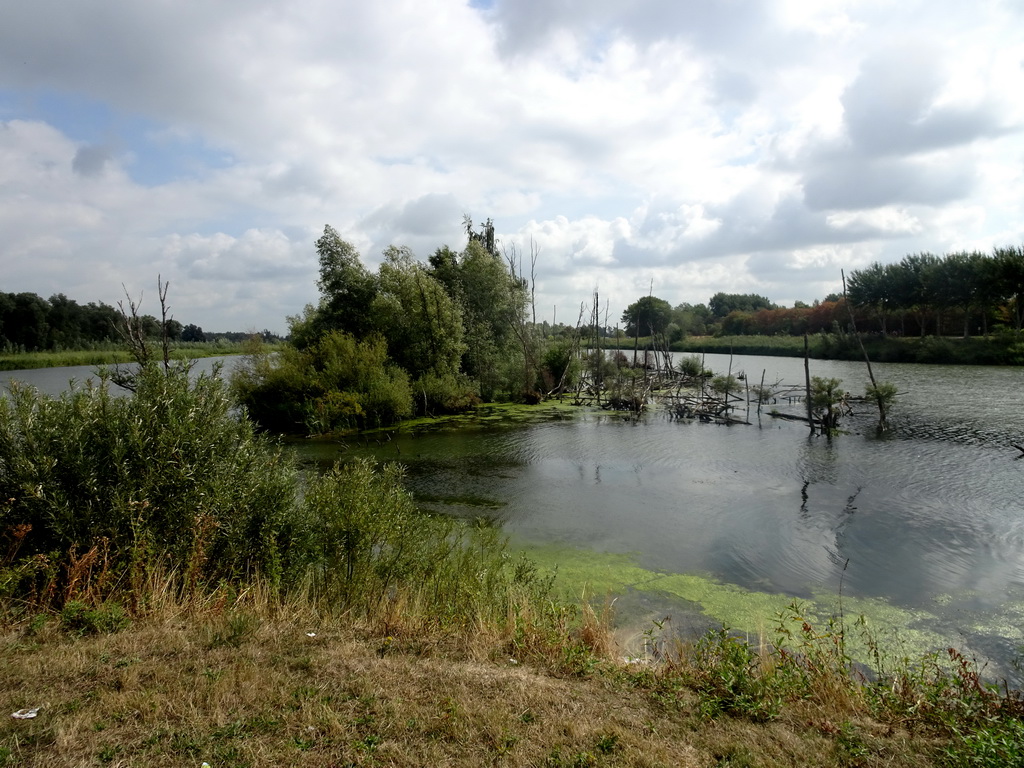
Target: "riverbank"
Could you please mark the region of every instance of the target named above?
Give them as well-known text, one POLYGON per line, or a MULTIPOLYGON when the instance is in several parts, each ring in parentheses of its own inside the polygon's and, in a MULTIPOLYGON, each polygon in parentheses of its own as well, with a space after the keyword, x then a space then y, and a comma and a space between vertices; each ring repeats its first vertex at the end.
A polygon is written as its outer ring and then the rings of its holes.
MULTIPOLYGON (((96 366, 134 363, 135 358, 129 350, 117 348, 88 350, 71 350, 56 352, 37 352, 0 355, 0 371, 7 371, 76 366, 96 366)), ((185 360, 245 354, 246 348, 245 343, 217 342, 208 343, 175 343, 171 348, 171 357, 176 360, 185 360)))
MULTIPOLYGON (((872 362, 978 365, 1024 365, 1024 336, 1010 332, 996 335, 964 338, 942 336, 910 337, 867 335, 861 337, 872 362)), ((692 336, 673 343, 672 352, 800 357, 804 356, 804 340, 802 336, 692 336)), ((812 359, 862 361, 863 354, 855 336, 850 334, 814 334, 808 338, 809 355, 812 359)), ((609 341, 605 348, 622 350, 629 357, 634 347, 633 339, 616 343, 609 341)), ((651 346, 651 340, 642 338, 637 345, 640 351, 651 346)))
MULTIPOLYGON (((294 458, 238 419, 222 381, 149 366, 141 370, 134 393, 115 400, 98 388, 77 389, 54 400, 22 387, 0 404, 0 586, 0 704, 19 716, 0 719, 0 765, 136 764, 141 765, 562 765, 1012 765, 1023 751, 1018 692, 987 689, 975 663, 954 651, 888 658, 875 642, 868 645, 870 676, 849 649, 855 601, 817 619, 795 604, 757 635, 718 629, 686 643, 660 619, 648 622, 640 645, 615 644, 613 615, 578 592, 559 594, 550 568, 506 549, 502 528, 478 518, 423 514, 405 488, 401 470, 352 455, 356 444, 326 443, 334 458, 324 475, 299 474, 294 458)), ((471 446, 465 430, 384 433, 365 443, 435 475, 445 452, 436 441, 454 440, 476 474, 491 465, 508 475, 498 446, 471 446)), ((563 419, 546 407, 553 428, 536 432, 592 447, 598 432, 576 433, 573 425, 605 426, 605 420, 563 419)), ((718 516, 708 510, 725 485, 713 482, 702 499, 697 485, 686 488, 687 505, 700 510, 701 524, 688 527, 691 541, 718 516)), ((635 481, 618 497, 607 465, 597 479, 619 518, 635 499, 635 481)), ((631 459, 629 477, 644 479, 646 507, 681 512, 680 506, 660 502, 654 479, 631 459)), ((761 512, 757 547, 771 551, 790 535, 761 512)), ((654 575, 618 561, 613 577, 633 585, 654 575)), ((659 586, 687 599, 705 599, 663 579, 659 586)), ((562 551, 551 556, 560 569, 573 565, 562 551)), ((642 423, 615 419, 618 429, 637 430, 642 423)), ((608 588, 590 576, 586 595, 608 588)), ((551 487, 531 478, 528 485, 550 496, 551 487)), ((657 473, 677 478, 685 463, 657 473)), ((613 440, 610 455, 622 456, 622 439, 613 440)), ((596 509, 587 508, 586 527, 592 530, 596 509)), ((546 517, 551 505, 530 503, 546 517)), ((596 570, 577 561, 576 572, 596 570)))
POLYGON ((65 615, 39 616, 20 628, 8 627, 0 643, 0 700, 10 713, 40 708, 33 718, 0 718, 0 766, 122 765, 301 766, 345 765, 556 766, 945 766, 950 752, 964 764, 1014 765, 1018 763, 966 763, 968 742, 934 717, 936 702, 919 702, 917 712, 892 710, 883 718, 872 713, 864 697, 824 666, 826 655, 809 656, 801 675, 818 680, 797 696, 796 668, 763 651, 744 655, 742 643, 728 641, 700 649, 703 671, 684 663, 626 663, 611 652, 565 643, 562 653, 516 648, 498 636, 460 637, 436 631, 403 631, 402 625, 357 625, 299 605, 275 606, 244 598, 208 602, 204 606, 166 605, 160 614, 138 620, 122 631, 102 632, 87 620, 69 621, 65 615))

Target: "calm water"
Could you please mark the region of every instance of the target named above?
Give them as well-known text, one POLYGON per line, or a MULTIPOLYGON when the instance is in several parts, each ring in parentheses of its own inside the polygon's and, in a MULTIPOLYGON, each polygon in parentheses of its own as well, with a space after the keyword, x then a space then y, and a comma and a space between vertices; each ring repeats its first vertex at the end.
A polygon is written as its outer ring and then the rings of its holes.
MULTIPOLYGON (((1012 443, 1024 445, 1024 369, 878 364, 875 377, 896 383, 901 394, 892 416, 893 429, 884 439, 875 436, 872 410, 864 405, 842 424, 849 433, 830 438, 808 436, 806 426, 751 413, 752 426, 724 426, 673 421, 655 411, 635 421, 615 414, 590 414, 528 426, 395 434, 389 441, 309 444, 300 449, 310 459, 324 461, 364 454, 405 463, 411 488, 427 507, 456 514, 492 517, 525 541, 587 548, 598 552, 633 553, 644 567, 675 573, 700 573, 747 589, 807 597, 826 589, 855 597, 881 598, 893 605, 922 611, 933 630, 984 659, 1019 683, 1009 664, 1024 641, 1024 465, 1012 443)), ((804 379, 801 359, 739 356, 732 360, 732 372, 744 371, 751 383, 781 381, 798 385, 804 379)), ((861 393, 867 378, 863 364, 812 360, 812 375, 841 378, 846 389, 861 393)), ((46 391, 56 391, 93 370, 29 371, 23 378, 46 391)), ((729 367, 728 356, 708 355, 705 365, 723 374, 729 367)), ((775 407, 800 413, 801 405, 775 407)))
MULTIPOLYGON (((0 371, 0 395, 6 390, 12 380, 33 386, 41 392, 55 397, 68 389, 70 384, 83 385, 88 379, 98 383, 97 366, 68 366, 62 367, 7 371, 0 371)), ((198 359, 195 363, 193 373, 210 373, 217 364, 223 365, 223 372, 227 375, 242 358, 241 356, 227 356, 198 359)), ((112 387, 114 391, 124 393, 120 388, 112 387)))
MULTIPOLYGON (((751 413, 752 426, 724 426, 673 421, 655 411, 636 421, 613 414, 594 414, 527 427, 396 435, 382 444, 308 447, 305 452, 329 458, 367 452, 407 464, 411 489, 430 507, 462 515, 486 515, 501 521, 510 533, 531 542, 582 547, 601 552, 633 553, 643 567, 675 573, 698 573, 753 590, 807 597, 824 590, 860 597, 881 598, 893 605, 921 612, 928 629, 992 662, 990 669, 1018 680, 1009 664, 1024 639, 1024 462, 1010 443, 1024 444, 1024 368, 876 365, 876 378, 894 382, 902 393, 892 417, 893 429, 884 439, 875 436, 875 412, 863 405, 843 425, 850 433, 831 438, 808 436, 807 426, 751 413)), ((802 360, 768 357, 735 357, 731 370, 744 371, 751 382, 803 382, 802 360)), ((841 378, 845 388, 860 394, 868 378, 863 364, 812 360, 811 375, 841 378)), ((707 356, 706 365, 723 374, 729 367, 728 356, 707 356)), ((779 405, 780 409, 800 413, 802 406, 779 405)))

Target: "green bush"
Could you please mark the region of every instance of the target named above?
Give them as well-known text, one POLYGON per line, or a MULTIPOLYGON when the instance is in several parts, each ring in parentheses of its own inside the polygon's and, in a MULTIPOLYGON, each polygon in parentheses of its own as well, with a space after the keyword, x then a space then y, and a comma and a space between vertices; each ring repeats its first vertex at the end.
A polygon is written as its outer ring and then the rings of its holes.
POLYGON ((574 388, 580 373, 580 361, 574 353, 575 345, 568 340, 559 340, 549 344, 542 357, 540 377, 543 391, 548 392, 552 391, 561 384, 566 389, 574 388))
POLYGON ((814 376, 811 380, 811 405, 814 415, 819 421, 823 430, 831 432, 838 428, 840 418, 847 410, 845 403, 847 394, 841 387, 842 381, 839 379, 814 376))
POLYGON ((388 360, 386 343, 382 337, 373 335, 361 340, 341 331, 330 331, 303 351, 288 345, 273 356, 258 346, 250 350, 245 362, 232 377, 232 392, 253 419, 264 428, 287 433, 320 434, 347 429, 377 427, 394 423, 412 414, 412 393, 407 374, 388 360))
MULTIPOLYGON (((293 459, 264 437, 233 407, 223 382, 214 375, 191 380, 186 371, 149 365, 137 372, 134 392, 122 397, 111 395, 108 382, 69 391, 56 400, 17 385, 0 403, 0 562, 0 607, 23 616, 38 608, 58 608, 62 627, 81 634, 116 631, 128 621, 124 606, 143 609, 169 586, 180 596, 232 594, 255 579, 281 593, 308 590, 316 606, 374 619, 396 610, 416 621, 467 627, 500 625, 524 605, 549 606, 550 579, 539 579, 531 562, 510 560, 499 528, 420 512, 403 486, 401 469, 361 463, 337 467, 323 475, 300 478, 293 459)), ((236 645, 255 631, 244 614, 232 614, 213 644, 236 645)))
POLYGON ((440 373, 429 371, 415 381, 413 387, 415 410, 422 415, 434 415, 450 413, 456 413, 470 409, 481 402, 476 385, 462 374, 440 373))
POLYGON ((704 370, 701 357, 695 354, 691 354, 679 359, 677 365, 679 372, 684 376, 691 378, 698 378, 703 374, 704 370))
POLYGON ((731 375, 717 375, 709 382, 709 388, 717 394, 722 395, 729 393, 736 393, 742 390, 742 386, 737 378, 731 375))
MULTIPOLYGON (((138 371, 135 394, 123 397, 113 396, 106 378, 53 399, 26 387, 14 386, 9 397, 0 400, 0 497, 8 501, 0 507, 0 536, 17 538, 16 561, 9 563, 8 574, 21 570, 23 578, 57 577, 64 594, 70 599, 78 574, 101 555, 108 571, 134 563, 163 561, 197 579, 229 578, 259 572, 278 579, 278 533, 296 495, 297 479, 291 462, 235 414, 224 383, 217 376, 201 376, 191 382, 185 370, 164 371, 152 364, 138 371)), ((10 585, 9 593, 26 587, 10 585)), ((94 575, 101 568, 89 565, 94 575)))
POLYGON ((492 526, 418 511, 411 496, 403 489, 401 468, 391 464, 378 469, 362 461, 337 467, 311 482, 294 533, 294 546, 289 555, 291 571, 311 574, 315 590, 324 603, 340 610, 369 615, 383 603, 399 599, 416 602, 421 612, 439 622, 471 622, 478 618, 500 621, 519 592, 545 596, 551 583, 538 579, 528 564, 510 562, 499 530, 492 526))

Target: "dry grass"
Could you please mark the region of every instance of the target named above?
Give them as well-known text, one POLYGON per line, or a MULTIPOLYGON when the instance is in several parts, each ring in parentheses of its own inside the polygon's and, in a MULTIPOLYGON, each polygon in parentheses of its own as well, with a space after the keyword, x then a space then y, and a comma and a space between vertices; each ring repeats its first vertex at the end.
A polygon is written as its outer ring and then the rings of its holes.
MULTIPOLYGON (((701 717, 697 694, 649 667, 534 653, 528 658, 510 659, 507 642, 498 637, 480 641, 427 632, 383 634, 380 627, 359 627, 342 620, 326 620, 298 607, 274 609, 257 600, 228 609, 216 604, 159 613, 121 633, 77 637, 57 628, 56 621, 35 629, 10 629, 0 642, 0 706, 6 712, 43 705, 35 720, 0 719, 0 765, 37 766, 213 766, 765 766, 927 766, 933 745, 923 738, 876 724, 862 715, 804 702, 788 706, 777 720, 764 724, 727 716, 701 717)), ((596 648, 610 641, 593 616, 581 625, 596 648)))

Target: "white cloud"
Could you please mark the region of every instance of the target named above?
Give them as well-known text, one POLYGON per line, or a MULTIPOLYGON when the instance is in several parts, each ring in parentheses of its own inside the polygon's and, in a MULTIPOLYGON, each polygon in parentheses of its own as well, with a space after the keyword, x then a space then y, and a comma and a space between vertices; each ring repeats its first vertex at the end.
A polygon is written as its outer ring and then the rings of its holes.
POLYGON ((84 5, 42 0, 11 6, 0 29, 0 224, 4 289, 65 294, 82 301, 118 299, 121 287, 154 285, 157 271, 171 280, 178 319, 214 329, 232 326, 284 328, 284 317, 316 297, 314 240, 328 222, 357 245, 371 265, 387 243, 407 244, 423 259, 439 245, 462 246, 461 216, 493 217, 505 244, 539 245, 539 302, 567 307, 588 299, 595 286, 621 308, 654 286, 671 303, 704 301, 717 290, 757 292, 779 300, 819 298, 845 260, 896 259, 908 252, 1006 244, 1024 238, 1024 137, 1024 27, 1014 3, 853 3, 848 0, 726 3, 501 0, 484 12, 460 0, 355 2, 319 0, 150 3, 104 0, 84 5))

